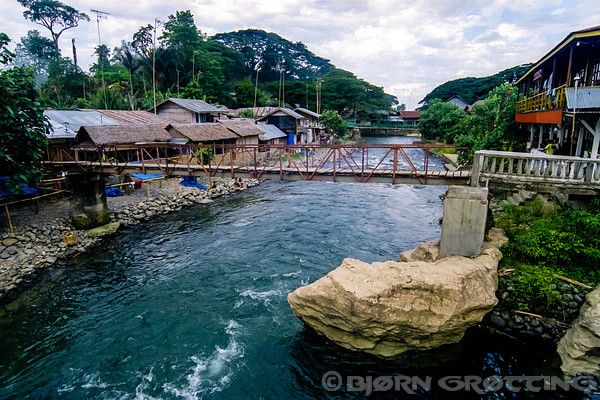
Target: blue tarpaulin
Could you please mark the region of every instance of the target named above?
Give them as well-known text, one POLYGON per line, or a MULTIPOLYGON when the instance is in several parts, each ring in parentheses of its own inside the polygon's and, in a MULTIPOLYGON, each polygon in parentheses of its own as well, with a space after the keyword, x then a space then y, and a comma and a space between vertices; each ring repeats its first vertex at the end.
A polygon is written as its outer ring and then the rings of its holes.
POLYGON ((4 197, 8 197, 12 194, 15 195, 19 195, 32 196, 37 194, 37 190, 25 183, 21 184, 17 186, 17 191, 11 193, 8 189, 8 182, 10 178, 9 176, 0 176, 0 198, 4 197))
POLYGON ((198 189, 202 190, 206 190, 208 187, 205 185, 197 182, 197 178, 192 176, 183 176, 183 179, 179 184, 183 186, 190 187, 195 187, 198 189))
POLYGON ((116 197, 123 196, 123 192, 118 188, 114 187, 109 187, 104 189, 107 197, 116 197))
POLYGON ((142 180, 146 180, 160 178, 163 176, 160 174, 148 174, 138 173, 134 173, 129 175, 132 177, 134 177, 142 180))

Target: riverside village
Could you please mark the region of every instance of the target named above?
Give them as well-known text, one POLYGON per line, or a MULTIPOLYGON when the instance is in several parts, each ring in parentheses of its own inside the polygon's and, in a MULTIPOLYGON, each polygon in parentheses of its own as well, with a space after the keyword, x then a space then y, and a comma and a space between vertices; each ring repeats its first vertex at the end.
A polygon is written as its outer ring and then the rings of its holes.
POLYGON ((4 0, 0 6, 0 357, 0 399, 600 399, 600 18, 596 2, 535 1, 512 5, 502 1, 428 4, 392 0, 360 4, 342 1, 265 3, 252 0, 225 2, 163 2, 144 0, 132 7, 110 0, 4 0))

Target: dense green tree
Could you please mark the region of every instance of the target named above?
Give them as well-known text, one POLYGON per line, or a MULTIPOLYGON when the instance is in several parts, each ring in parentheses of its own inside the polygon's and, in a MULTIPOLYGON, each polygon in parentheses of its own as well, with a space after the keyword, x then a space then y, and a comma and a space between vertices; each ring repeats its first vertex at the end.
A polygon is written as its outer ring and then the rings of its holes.
POLYGON ((53 41, 40 35, 39 31, 35 30, 28 31, 26 36, 22 37, 20 43, 17 44, 15 52, 15 58, 12 63, 17 66, 34 66, 37 76, 46 77, 48 73, 48 66, 51 61, 59 56, 59 55, 56 51, 53 41))
POLYGON ((67 109, 73 107, 76 99, 83 97, 86 90, 89 91, 97 88, 91 85, 90 80, 82 70, 78 67, 68 58, 58 58, 53 60, 49 63, 48 74, 48 79, 45 84, 41 87, 41 99, 45 105, 53 108, 62 109, 67 109))
POLYGON ((60 53, 59 42, 59 38, 64 31, 78 26, 80 21, 89 21, 89 17, 84 13, 79 12, 78 10, 68 5, 56 0, 18 0, 21 5, 28 9, 22 15, 27 19, 48 29, 50 32, 55 47, 56 53, 60 53))
POLYGON ((184 11, 177 11, 174 15, 170 15, 165 23, 163 32, 159 39, 161 43, 164 47, 173 49, 179 53, 184 57, 191 57, 194 52, 204 40, 202 35, 195 24, 193 14, 188 10, 184 11))
MULTIPOLYGON (((254 107, 255 91, 255 86, 249 77, 244 79, 236 82, 234 86, 235 98, 237 107, 254 107)), ((260 89, 258 89, 256 93, 256 103, 257 107, 267 106, 270 100, 270 99, 267 93, 260 89)))
MULTIPOLYGON (((46 141, 45 133, 48 127, 34 84, 34 73, 31 68, 19 67, 13 67, 5 70, 0 70, 0 97, 2 101, 0 105, 0 172, 11 177, 11 188, 15 187, 20 183, 28 182, 40 175, 40 163, 46 141)), ((6 49, 9 39, 6 34, 0 32, 0 66, 4 66, 12 60, 13 54, 6 49)))
POLYGON ((245 64, 249 71, 255 71, 259 66, 263 81, 274 81, 279 79, 280 69, 285 68, 292 79, 312 79, 322 76, 334 67, 329 61, 310 52, 302 42, 293 43, 276 34, 256 29, 246 29, 234 32, 222 33, 214 35, 211 39, 234 49, 241 53, 245 59, 245 64))
POLYGON ((493 150, 511 150, 518 146, 519 141, 517 131, 517 126, 514 120, 515 110, 518 94, 516 89, 513 85, 506 83, 492 90, 487 97, 482 105, 475 106, 472 111, 464 116, 455 129, 458 134, 455 139, 457 144, 468 147, 468 151, 463 153, 463 162, 471 161, 474 152, 482 149, 493 150))
POLYGON ((105 44, 101 44, 96 47, 94 53, 96 56, 96 61, 90 68, 90 72, 94 73, 98 73, 106 69, 110 68, 111 65, 110 60, 110 50, 105 44))
POLYGON ((351 72, 339 69, 334 70, 323 76, 321 90, 322 108, 335 110, 345 116, 359 119, 366 118, 370 115, 378 111, 389 111, 391 106, 397 102, 396 98, 385 93, 382 88, 373 85, 363 80, 358 78, 351 72))
POLYGON ((346 122, 338 112, 334 110, 325 110, 321 115, 320 120, 327 129, 334 135, 338 137, 341 137, 347 134, 348 130, 348 126, 346 122))
POLYGON ((419 124, 419 130, 424 138, 434 140, 445 140, 451 142, 455 135, 457 126, 464 114, 462 110, 454 104, 443 101, 435 98, 421 114, 419 124))

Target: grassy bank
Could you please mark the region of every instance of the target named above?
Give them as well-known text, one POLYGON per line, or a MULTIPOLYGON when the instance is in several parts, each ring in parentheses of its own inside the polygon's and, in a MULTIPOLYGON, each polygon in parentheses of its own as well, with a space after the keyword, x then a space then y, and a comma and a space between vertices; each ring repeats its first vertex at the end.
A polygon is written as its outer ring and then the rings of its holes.
POLYGON ((565 320, 565 313, 557 307, 561 298, 560 287, 570 280, 578 281, 593 288, 600 283, 600 199, 594 199, 586 210, 578 210, 568 207, 561 207, 538 197, 520 207, 503 202, 495 214, 495 225, 505 230, 509 241, 502 249, 504 256, 501 265, 500 295, 511 293, 504 299, 512 309, 537 313, 565 320))

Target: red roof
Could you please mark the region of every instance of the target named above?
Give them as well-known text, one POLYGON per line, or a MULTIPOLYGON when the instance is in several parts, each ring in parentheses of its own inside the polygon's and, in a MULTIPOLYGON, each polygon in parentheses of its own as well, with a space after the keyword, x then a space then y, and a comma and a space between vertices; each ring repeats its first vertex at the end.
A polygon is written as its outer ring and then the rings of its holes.
POLYGON ((420 111, 400 111, 400 116, 404 119, 419 119, 420 117, 420 111))

